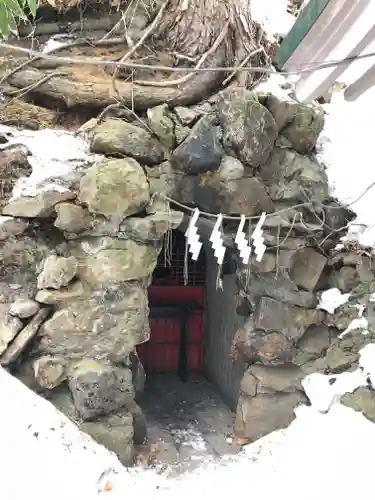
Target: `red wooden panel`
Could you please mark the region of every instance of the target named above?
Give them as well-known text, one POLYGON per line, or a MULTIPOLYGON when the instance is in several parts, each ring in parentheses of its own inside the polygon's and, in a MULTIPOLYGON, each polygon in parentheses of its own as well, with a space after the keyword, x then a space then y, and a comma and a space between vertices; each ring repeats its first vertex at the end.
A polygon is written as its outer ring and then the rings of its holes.
MULTIPOLYGON (((158 373, 177 372, 179 365, 179 357, 181 334, 181 322, 179 317, 166 317, 164 318, 150 318, 151 337, 147 343, 138 346, 138 353, 147 373, 158 373)), ((191 311, 188 321, 187 330, 188 335, 187 342, 187 367, 188 371, 197 371, 201 369, 203 364, 204 334, 204 311, 191 311)), ((166 289, 178 290, 180 287, 160 287, 161 290, 166 289)), ((176 293, 172 297, 176 299, 176 293)), ((195 287, 199 292, 199 287, 195 287)), ((204 298, 203 293, 200 297, 204 298)))
POLYGON ((190 302, 199 304, 200 305, 204 305, 204 296, 205 288, 202 286, 160 286, 154 285, 149 288, 148 292, 149 302, 153 304, 165 305, 166 304, 190 302))
POLYGON ((138 354, 147 373, 177 373, 178 369, 179 353, 179 344, 158 344, 149 343, 138 346, 138 354))

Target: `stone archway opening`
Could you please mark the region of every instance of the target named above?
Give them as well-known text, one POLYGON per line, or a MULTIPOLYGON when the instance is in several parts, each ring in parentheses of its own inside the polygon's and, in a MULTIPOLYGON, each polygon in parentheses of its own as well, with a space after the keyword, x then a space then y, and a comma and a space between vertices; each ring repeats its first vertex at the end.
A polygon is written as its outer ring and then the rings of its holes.
MULTIPOLYGON (((191 470, 199 465, 201 460, 236 453, 240 450, 232 438, 240 380, 243 374, 243 364, 235 361, 231 358, 236 312, 233 304, 236 286, 234 276, 224 276, 225 287, 217 290, 217 264, 209 246, 205 245, 197 261, 193 261, 186 253, 184 232, 175 229, 164 246, 158 260, 148 292, 149 306, 150 339, 137 347, 138 363, 136 390, 136 400, 144 415, 147 428, 147 445, 143 448, 155 450, 158 462, 181 471, 191 470)), ((140 440, 144 439, 141 431, 140 440)))

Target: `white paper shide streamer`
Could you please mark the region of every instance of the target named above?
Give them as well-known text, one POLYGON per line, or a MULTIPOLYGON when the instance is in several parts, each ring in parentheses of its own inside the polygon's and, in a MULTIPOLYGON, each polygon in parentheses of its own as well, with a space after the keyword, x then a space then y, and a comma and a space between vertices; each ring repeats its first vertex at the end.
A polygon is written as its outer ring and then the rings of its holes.
POLYGON ((250 258, 251 252, 251 247, 249 243, 243 230, 245 225, 246 219, 245 215, 241 215, 241 219, 239 225, 235 239, 235 242, 239 251, 243 264, 248 264, 250 258))
POLYGON ((196 261, 198 258, 202 247, 202 243, 199 238, 198 231, 196 224, 198 220, 200 212, 198 209, 195 209, 193 214, 190 220, 189 225, 185 233, 185 236, 187 240, 188 249, 192 256, 192 260, 196 261))
POLYGON ((220 230, 223 218, 222 214, 219 214, 216 221, 215 225, 210 237, 210 242, 212 243, 212 247, 214 251, 214 255, 219 265, 222 265, 226 249, 224 243, 220 230))
POLYGON ((256 261, 259 262, 261 261, 266 250, 266 246, 264 245, 264 241, 262 227, 266 219, 266 213, 263 212, 260 218, 254 231, 251 236, 252 241, 253 239, 254 252, 256 256, 256 261))

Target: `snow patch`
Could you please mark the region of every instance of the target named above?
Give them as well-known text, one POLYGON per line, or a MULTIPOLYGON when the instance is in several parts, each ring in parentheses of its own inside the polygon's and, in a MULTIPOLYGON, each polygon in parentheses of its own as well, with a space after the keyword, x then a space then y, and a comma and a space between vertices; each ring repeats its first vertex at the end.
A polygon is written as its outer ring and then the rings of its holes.
POLYGON ((87 164, 91 164, 101 158, 101 156, 92 154, 89 149, 89 144, 82 138, 76 136, 70 132, 58 130, 44 129, 35 131, 25 130, 20 130, 0 124, 0 133, 6 134, 9 142, 0 146, 0 149, 6 149, 10 146, 19 145, 25 146, 30 153, 28 160, 32 168, 32 174, 28 177, 20 178, 14 187, 12 199, 14 199, 24 196, 35 196, 42 190, 65 190, 64 186, 58 184, 58 178, 66 175, 78 168, 87 164), (54 180, 52 189, 51 184, 48 180, 54 180))
POLYGON ((320 299, 317 309, 323 310, 331 314, 334 314, 335 310, 339 307, 347 302, 350 296, 350 293, 342 294, 338 288, 333 288, 328 290, 327 290, 322 293, 320 299))
POLYGON ((291 29, 296 19, 296 17, 289 13, 287 11, 289 0, 251 0, 251 13, 252 19, 263 27, 267 35, 279 35, 284 37, 291 29))

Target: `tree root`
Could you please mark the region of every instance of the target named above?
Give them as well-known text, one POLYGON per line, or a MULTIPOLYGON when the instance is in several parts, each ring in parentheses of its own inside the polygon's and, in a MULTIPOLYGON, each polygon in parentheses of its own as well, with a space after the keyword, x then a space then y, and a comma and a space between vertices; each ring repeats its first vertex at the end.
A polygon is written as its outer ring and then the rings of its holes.
MULTIPOLYGON (((82 106, 94 108, 100 110, 112 104, 120 103, 137 111, 142 111, 162 103, 167 103, 174 106, 179 105, 190 105, 198 103, 203 99, 211 95, 220 85, 226 73, 213 71, 199 73, 182 86, 169 88, 145 87, 127 82, 117 81, 116 86, 117 92, 111 87, 110 82, 81 83, 66 77, 55 75, 48 76, 48 73, 32 68, 21 70, 9 76, 7 80, 11 86, 21 89, 30 89, 30 94, 39 96, 52 98, 64 103, 67 108, 82 106)), ((225 66, 226 50, 218 50, 215 55, 215 65, 220 66, 225 66)))

